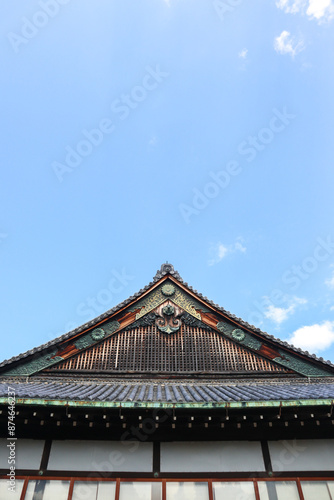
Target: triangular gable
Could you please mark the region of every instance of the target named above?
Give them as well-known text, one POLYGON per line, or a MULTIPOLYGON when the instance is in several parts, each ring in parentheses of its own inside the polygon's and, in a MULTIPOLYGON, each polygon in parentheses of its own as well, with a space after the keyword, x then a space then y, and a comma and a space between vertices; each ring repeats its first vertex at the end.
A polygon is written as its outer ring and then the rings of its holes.
MULTIPOLYGON (((152 311, 148 312, 143 316, 138 315, 138 319, 126 328, 114 334, 50 369, 46 371, 70 373, 83 373, 88 372, 117 374, 118 373, 190 374, 220 374, 239 375, 253 373, 257 375, 262 374, 276 374, 289 373, 288 369, 253 352, 249 349, 237 344, 219 332, 214 330, 175 304, 168 298, 152 311)), ((168 289, 172 290, 172 285, 167 284, 168 289)), ((102 338, 103 330, 99 329, 102 338)))
POLYGON ((330 363, 326 363, 270 336, 235 317, 195 291, 185 283, 170 264, 164 264, 152 283, 137 294, 113 309, 73 331, 35 350, 1 364, 0 368, 4 375, 17 376, 28 376, 54 366, 76 356, 81 352, 126 330, 132 325, 136 329, 136 322, 146 318, 161 306, 167 302, 173 306, 180 309, 191 318, 201 322, 204 327, 215 333, 215 337, 220 336, 233 345, 256 355, 258 359, 262 358, 270 362, 272 366, 279 366, 290 371, 309 377, 333 376, 334 368, 330 363))

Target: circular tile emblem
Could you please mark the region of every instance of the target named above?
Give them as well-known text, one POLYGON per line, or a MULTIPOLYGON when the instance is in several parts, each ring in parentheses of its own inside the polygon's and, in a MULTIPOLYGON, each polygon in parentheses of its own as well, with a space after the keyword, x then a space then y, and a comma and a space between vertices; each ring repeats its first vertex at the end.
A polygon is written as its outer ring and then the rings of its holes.
POLYGON ((99 340, 103 339, 105 335, 105 331, 101 328, 96 328, 91 332, 91 336, 93 340, 99 340))
POLYGON ((234 329, 232 333, 232 337, 236 340, 240 342, 244 340, 246 336, 244 332, 240 329, 234 329))
POLYGON ((161 290, 163 294, 163 295, 168 296, 172 296, 175 292, 175 287, 173 285, 169 284, 165 284, 162 288, 161 290))

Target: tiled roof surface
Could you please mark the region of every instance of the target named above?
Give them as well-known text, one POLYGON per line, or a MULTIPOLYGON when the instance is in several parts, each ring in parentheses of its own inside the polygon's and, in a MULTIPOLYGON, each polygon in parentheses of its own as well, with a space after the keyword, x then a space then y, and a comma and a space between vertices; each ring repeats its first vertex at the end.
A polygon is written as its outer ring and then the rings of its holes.
POLYGON ((143 293, 147 291, 158 281, 165 276, 169 275, 173 277, 185 286, 189 290, 195 294, 199 298, 203 300, 218 310, 231 320, 236 321, 243 326, 282 346, 332 367, 334 366, 329 360, 325 361, 322 357, 318 358, 315 354, 311 354, 307 351, 304 351, 263 331, 239 318, 207 298, 200 293, 183 280, 177 271, 175 271, 173 265, 167 263, 162 265, 160 270, 158 270, 152 281, 146 286, 130 297, 116 306, 90 321, 69 332, 35 348, 19 355, 11 358, 0 363, 0 367, 5 366, 13 362, 27 357, 38 352, 42 351, 74 336, 90 328, 111 316, 121 309, 140 297, 143 293))
POLYGON ((24 382, 0 383, 0 397, 7 397, 8 391, 8 385, 15 389, 16 398, 52 400, 127 402, 158 402, 181 403, 220 403, 238 401, 270 401, 316 399, 334 399, 334 378, 330 381, 311 383, 279 382, 227 383, 200 381, 194 384, 187 381, 177 382, 159 383, 155 381, 136 381, 126 382, 119 380, 115 380, 107 382, 95 381, 87 382, 81 381, 55 381, 51 380, 45 381, 40 380, 24 382))

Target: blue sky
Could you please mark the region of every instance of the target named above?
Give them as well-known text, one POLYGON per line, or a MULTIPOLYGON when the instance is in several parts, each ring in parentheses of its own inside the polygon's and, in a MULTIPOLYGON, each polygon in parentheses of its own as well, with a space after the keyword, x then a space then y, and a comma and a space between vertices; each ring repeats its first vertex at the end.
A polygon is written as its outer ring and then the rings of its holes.
POLYGON ((0 76, 1 126, 0 300, 2 332, 2 360, 41 344, 109 309, 146 285, 164 261, 169 260, 189 284, 234 314, 272 334, 334 361, 334 310, 333 137, 334 111, 333 88, 334 6, 332 0, 258 0, 250 3, 245 0, 98 0, 19 0, 2 3, 0 21, 1 72, 0 76))

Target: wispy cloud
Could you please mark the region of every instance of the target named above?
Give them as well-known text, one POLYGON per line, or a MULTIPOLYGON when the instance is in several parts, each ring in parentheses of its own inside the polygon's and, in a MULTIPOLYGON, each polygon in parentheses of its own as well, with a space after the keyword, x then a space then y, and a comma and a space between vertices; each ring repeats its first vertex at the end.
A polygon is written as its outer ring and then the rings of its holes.
POLYGON ((289 54, 294 57, 305 48, 304 43, 302 39, 296 40, 296 38, 291 36, 290 32, 284 30, 279 36, 275 38, 274 43, 274 48, 277 53, 284 55, 289 54))
POLYGON ((224 258, 229 254, 238 252, 245 253, 247 249, 242 243, 242 238, 238 238, 236 242, 230 245, 226 245, 220 242, 211 246, 209 250, 210 258, 207 265, 211 266, 217 264, 224 258))
POLYGON ((334 269, 332 272, 332 276, 325 281, 325 283, 329 288, 334 289, 334 269))
POLYGON ((232 250, 236 251, 239 251, 243 253, 245 253, 247 249, 240 241, 237 241, 234 245, 234 249, 231 250, 234 251, 232 250))
POLYGON ((246 59, 248 53, 248 49, 245 48, 243 49, 238 53, 238 57, 244 59, 246 59))
MULTIPOLYGON (((264 316, 272 321, 278 325, 279 325, 293 314, 298 306, 303 305, 307 303, 306 299, 294 296, 290 298, 286 297, 285 299, 286 303, 285 307, 277 307, 272 304, 268 304, 264 313, 264 316)), ((269 300, 268 297, 264 297, 265 300, 269 300)))
POLYGON ((158 143, 159 142, 157 137, 156 136, 152 136, 149 138, 148 145, 148 149, 151 151, 155 149, 157 147, 158 143))
POLYGON ((333 0, 278 0, 275 5, 286 13, 296 14, 297 13, 305 14, 311 19, 315 19, 319 22, 327 22, 334 18, 334 5, 333 0))
POLYGON ((209 252, 211 256, 211 257, 208 262, 208 266, 212 266, 220 262, 228 253, 228 247, 222 244, 223 243, 219 243, 211 247, 209 252))
POLYGON ((280 0, 276 2, 276 6, 282 10, 286 13, 290 13, 294 14, 300 12, 305 6, 306 2, 307 4, 307 0, 280 0))
POLYGON ((334 322, 326 321, 321 324, 316 324, 302 327, 298 329, 294 332, 289 340, 289 342, 300 348, 314 352, 321 351, 326 349, 330 347, 334 342, 334 322))

